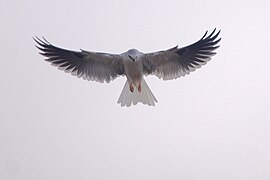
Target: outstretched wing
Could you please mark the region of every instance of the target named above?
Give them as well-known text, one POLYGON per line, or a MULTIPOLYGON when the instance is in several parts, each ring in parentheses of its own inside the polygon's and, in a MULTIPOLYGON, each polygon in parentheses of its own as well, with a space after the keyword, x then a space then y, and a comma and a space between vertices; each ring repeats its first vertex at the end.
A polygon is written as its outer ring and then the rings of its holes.
POLYGON ((66 50, 55 46, 48 42, 46 39, 42 40, 36 37, 34 39, 38 45, 37 48, 41 51, 40 54, 48 58, 44 59, 49 62, 53 65, 64 71, 76 76, 80 78, 81 77, 84 79, 91 80, 99 82, 109 82, 114 79, 120 75, 123 75, 124 69, 121 56, 112 54, 91 52, 86 51, 82 50, 79 52, 66 50))
POLYGON ((156 75, 156 76, 165 80, 175 79, 186 75, 205 64, 210 60, 211 60, 211 56, 215 55, 217 53, 212 52, 220 46, 215 46, 222 38, 217 39, 220 32, 219 30, 215 35, 216 28, 214 30, 211 34, 207 36, 207 30, 202 38, 198 41, 188 46, 181 48, 176 47, 163 51, 156 52, 152 53, 144 54, 143 58, 144 70, 144 75, 152 74, 156 75))

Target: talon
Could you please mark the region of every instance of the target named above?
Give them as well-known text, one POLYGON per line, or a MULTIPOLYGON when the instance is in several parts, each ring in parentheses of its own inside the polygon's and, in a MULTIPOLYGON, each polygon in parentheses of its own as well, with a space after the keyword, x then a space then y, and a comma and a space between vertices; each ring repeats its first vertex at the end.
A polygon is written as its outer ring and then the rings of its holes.
POLYGON ((133 92, 134 90, 134 88, 131 82, 130 87, 130 91, 133 92))

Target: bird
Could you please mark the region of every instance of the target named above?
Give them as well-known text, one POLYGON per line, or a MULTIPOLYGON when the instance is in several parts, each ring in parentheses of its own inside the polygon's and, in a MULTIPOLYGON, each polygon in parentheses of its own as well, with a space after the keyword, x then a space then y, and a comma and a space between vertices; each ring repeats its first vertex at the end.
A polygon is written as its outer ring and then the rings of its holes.
POLYGON ((219 35, 222 30, 216 31, 216 27, 211 33, 206 32, 199 40, 194 43, 184 47, 179 48, 178 45, 170 49, 147 53, 143 53, 136 49, 130 49, 122 54, 117 54, 89 51, 84 50, 76 51, 69 50, 58 47, 52 44, 43 37, 42 39, 37 36, 33 37, 40 54, 45 56, 45 61, 48 61, 52 65, 65 72, 86 80, 100 82, 107 82, 108 83, 120 76, 125 76, 127 80, 126 81, 117 103, 127 107, 140 103, 153 106, 158 102, 156 98, 145 81, 144 77, 150 75, 154 75, 163 80, 172 80, 189 74, 204 65, 216 54, 215 50, 220 47, 218 44, 220 41, 219 35))

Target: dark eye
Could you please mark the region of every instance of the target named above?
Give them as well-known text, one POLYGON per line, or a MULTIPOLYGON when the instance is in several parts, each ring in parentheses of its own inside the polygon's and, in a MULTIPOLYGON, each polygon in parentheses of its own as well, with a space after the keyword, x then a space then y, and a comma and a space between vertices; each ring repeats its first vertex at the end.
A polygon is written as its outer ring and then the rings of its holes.
POLYGON ((128 55, 131 60, 134 61, 136 60, 132 57, 133 56, 128 55))

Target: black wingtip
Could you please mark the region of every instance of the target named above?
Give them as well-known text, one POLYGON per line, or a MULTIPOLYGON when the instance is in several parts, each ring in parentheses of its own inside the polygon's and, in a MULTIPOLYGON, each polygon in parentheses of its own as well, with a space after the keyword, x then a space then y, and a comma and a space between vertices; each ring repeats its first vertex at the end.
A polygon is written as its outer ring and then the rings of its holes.
POLYGON ((41 40, 39 39, 36 35, 31 38, 37 43, 41 40))
POLYGON ((34 39, 37 44, 41 47, 45 47, 46 45, 46 43, 45 43, 37 37, 35 38, 37 39, 34 39))
POLYGON ((35 45, 35 47, 41 51, 44 51, 43 46, 42 47, 35 45))
POLYGON ((42 35, 43 40, 49 45, 51 45, 51 43, 43 36, 42 35))
POLYGON ((208 29, 202 37, 201 40, 205 38, 208 33, 208 29))
POLYGON ((220 38, 215 41, 216 44, 220 42, 222 39, 223 38, 220 38))
POLYGON ((219 35, 221 31, 220 29, 213 37, 211 37, 213 40, 217 38, 219 35))
POLYGON ((35 42, 39 45, 43 47, 43 46, 50 45, 52 44, 48 42, 50 41, 46 40, 42 35, 42 39, 35 35, 36 36, 32 37, 35 42))
POLYGON ((216 31, 216 27, 212 32, 207 38, 211 38, 215 32, 216 31))
MULTIPOLYGON (((206 32, 200 40, 207 40, 211 39, 212 41, 216 39, 219 35, 221 31, 220 29, 216 34, 216 32, 217 28, 213 28, 215 29, 208 35, 207 36, 208 32, 207 30, 206 32)), ((222 39, 220 38, 218 41, 219 41, 222 39)))

